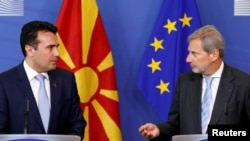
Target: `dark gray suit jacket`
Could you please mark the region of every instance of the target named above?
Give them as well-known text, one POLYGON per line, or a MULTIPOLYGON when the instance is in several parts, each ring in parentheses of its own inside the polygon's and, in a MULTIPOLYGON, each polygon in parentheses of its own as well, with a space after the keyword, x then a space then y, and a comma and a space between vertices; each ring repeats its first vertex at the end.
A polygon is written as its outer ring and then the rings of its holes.
MULTIPOLYGON (((160 137, 153 139, 155 141, 165 141, 169 139, 174 135, 179 134, 201 134, 201 105, 202 83, 202 75, 191 72, 188 72, 181 75, 178 79, 176 87, 173 101, 168 118, 168 122, 162 124, 158 124, 160 131, 160 137)), ((225 64, 219 84, 218 90, 210 122, 209 125, 249 125, 250 121, 250 76, 243 72, 229 66, 225 64)))
MULTIPOLYGON (((46 134, 42 123, 37 105, 29 82, 22 63, 21 62, 18 66, 0 74, 0 133, 5 134, 24 134, 25 123, 27 120, 27 134, 46 134), (29 101, 28 112, 26 116, 27 106, 27 101, 29 101)), ((49 72, 48 73, 50 81, 51 105, 51 109, 50 120, 48 130, 48 134, 63 134, 70 135, 68 134, 77 135, 83 138, 84 130, 86 125, 86 121, 84 120, 80 106, 80 100, 77 91, 77 87, 75 82, 75 78, 73 74, 65 70, 58 68, 49 72)))

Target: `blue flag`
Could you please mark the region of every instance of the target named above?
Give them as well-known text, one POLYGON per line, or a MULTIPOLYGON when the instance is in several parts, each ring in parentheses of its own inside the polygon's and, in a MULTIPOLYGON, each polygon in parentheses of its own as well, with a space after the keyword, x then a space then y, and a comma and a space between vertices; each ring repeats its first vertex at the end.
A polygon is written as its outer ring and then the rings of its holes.
POLYGON ((188 36, 194 31, 201 26, 198 11, 195 0, 163 0, 159 15, 156 22, 143 58, 138 80, 138 87, 141 92, 146 98, 152 106, 156 112, 163 121, 166 121, 169 110, 174 92, 175 84, 178 76, 182 73, 190 69, 189 65, 186 63, 186 59, 188 52, 187 48, 188 46, 188 36))

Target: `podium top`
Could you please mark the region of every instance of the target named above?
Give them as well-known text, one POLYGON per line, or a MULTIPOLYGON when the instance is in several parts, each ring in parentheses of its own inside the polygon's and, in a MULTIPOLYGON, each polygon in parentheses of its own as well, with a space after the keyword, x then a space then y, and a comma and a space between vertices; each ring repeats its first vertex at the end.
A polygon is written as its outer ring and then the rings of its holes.
POLYGON ((187 135, 176 135, 172 137, 172 141, 209 141, 207 140, 208 136, 205 134, 191 134, 187 135))
POLYGON ((0 137, 0 141, 79 141, 82 139, 78 136, 74 135, 59 135, 43 134, 1 134, 0 137))

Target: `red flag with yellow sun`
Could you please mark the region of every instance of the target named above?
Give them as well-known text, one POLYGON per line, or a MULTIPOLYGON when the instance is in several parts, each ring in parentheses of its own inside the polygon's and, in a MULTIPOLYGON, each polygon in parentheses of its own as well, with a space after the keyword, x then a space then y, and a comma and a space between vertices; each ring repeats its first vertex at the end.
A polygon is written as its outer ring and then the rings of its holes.
POLYGON ((122 141, 120 126, 119 109, 119 102, 115 76, 114 65, 112 55, 109 44, 100 15, 97 4, 95 0, 64 0, 62 4, 56 24, 59 29, 58 36, 60 46, 59 47, 60 58, 58 62, 58 66, 74 72, 76 78, 78 90, 81 101, 81 107, 83 111, 83 114, 87 122, 87 126, 85 129, 84 141, 122 141))

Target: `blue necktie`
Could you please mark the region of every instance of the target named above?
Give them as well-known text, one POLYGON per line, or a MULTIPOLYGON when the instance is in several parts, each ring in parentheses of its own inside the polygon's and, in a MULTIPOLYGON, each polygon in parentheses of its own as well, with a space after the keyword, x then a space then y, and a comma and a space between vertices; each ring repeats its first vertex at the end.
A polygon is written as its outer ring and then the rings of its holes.
POLYGON ((211 85, 213 78, 211 77, 205 77, 206 82, 207 86, 207 88, 206 88, 202 102, 201 112, 201 116, 202 132, 204 134, 206 134, 207 126, 208 126, 209 114, 210 116, 209 111, 210 107, 211 93, 211 85))
POLYGON ((44 82, 45 76, 40 74, 41 75, 37 75, 36 78, 39 82, 40 83, 38 91, 38 106, 40 114, 43 124, 44 128, 47 134, 48 124, 49 124, 50 110, 50 106, 48 96, 46 92, 44 82))

